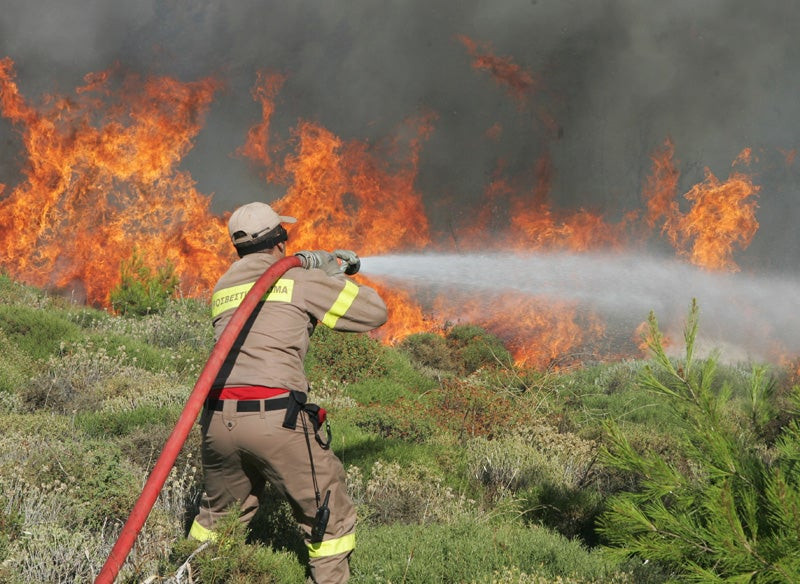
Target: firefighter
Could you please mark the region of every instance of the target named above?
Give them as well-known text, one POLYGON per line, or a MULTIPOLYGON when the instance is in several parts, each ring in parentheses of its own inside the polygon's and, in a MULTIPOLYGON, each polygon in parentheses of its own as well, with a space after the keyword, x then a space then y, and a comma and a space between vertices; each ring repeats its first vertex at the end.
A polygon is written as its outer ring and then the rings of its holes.
MULTIPOLYGON (((205 491, 188 536, 201 541, 216 539, 215 524, 235 504, 240 504, 240 521, 248 524, 258 509, 258 497, 268 482, 288 500, 303 533, 309 555, 309 575, 317 584, 346 582, 349 578, 349 559, 355 545, 355 507, 346 490, 344 467, 328 447, 329 434, 321 430, 323 410, 307 401, 308 383, 304 373, 304 360, 314 328, 319 323, 336 331, 365 332, 381 326, 387 319, 386 305, 374 289, 359 285, 346 276, 359 270, 360 260, 352 251, 338 250, 332 253, 324 251, 303 251, 296 253, 303 267, 292 268, 279 278, 254 310, 227 357, 213 385, 200 418, 205 491)), ((283 223, 295 223, 294 217, 279 216, 267 203, 255 202, 237 208, 228 220, 229 233, 239 257, 216 284, 212 298, 212 318, 217 339, 253 283, 273 264, 285 256, 288 236, 283 223)))

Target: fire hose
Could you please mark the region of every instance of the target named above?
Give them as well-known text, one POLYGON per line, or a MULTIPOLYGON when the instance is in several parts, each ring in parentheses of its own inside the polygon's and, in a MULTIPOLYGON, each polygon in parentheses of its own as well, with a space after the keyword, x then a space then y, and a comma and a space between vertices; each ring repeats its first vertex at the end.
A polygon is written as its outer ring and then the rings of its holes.
POLYGON ((215 379, 236 339, 255 308, 268 289, 288 270, 293 267, 301 267, 301 259, 293 255, 281 259, 264 272, 254 284, 234 313, 215 345, 195 385, 177 422, 147 480, 103 567, 95 579, 94 584, 112 584, 126 559, 166 480, 183 445, 203 406, 205 400, 215 379))

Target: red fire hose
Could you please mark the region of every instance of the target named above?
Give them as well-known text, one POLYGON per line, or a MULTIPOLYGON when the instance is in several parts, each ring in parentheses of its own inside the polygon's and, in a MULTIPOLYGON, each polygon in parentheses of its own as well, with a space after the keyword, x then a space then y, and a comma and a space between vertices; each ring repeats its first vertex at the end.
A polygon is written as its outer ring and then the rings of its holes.
POLYGON ((141 493, 103 567, 95 579, 94 584, 112 584, 128 555, 165 482, 172 467, 202 407, 210 389, 232 346, 252 312, 265 293, 289 268, 302 266, 298 256, 289 256, 281 259, 264 272, 254 284, 236 310, 214 347, 188 399, 183 411, 165 445, 141 493))

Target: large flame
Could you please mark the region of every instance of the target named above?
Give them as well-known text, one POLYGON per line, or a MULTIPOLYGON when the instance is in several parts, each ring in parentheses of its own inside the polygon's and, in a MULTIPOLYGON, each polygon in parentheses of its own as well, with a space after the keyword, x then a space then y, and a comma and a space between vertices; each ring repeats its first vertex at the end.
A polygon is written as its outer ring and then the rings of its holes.
POLYGON ((86 77, 86 84, 78 88, 73 98, 49 96, 38 110, 27 103, 19 93, 10 59, 0 60, 0 108, 20 131, 29 161, 23 169, 24 180, 0 203, 0 247, 3 251, 3 268, 16 278, 41 286, 72 289, 91 303, 107 305, 110 290, 118 283, 121 262, 129 258, 134 247, 150 265, 171 262, 182 279, 182 288, 189 294, 208 287, 231 255, 223 220, 209 214, 209 199, 196 191, 190 175, 177 167, 199 130, 218 83, 210 79, 187 84, 168 78, 141 79, 132 75, 119 77, 117 69, 86 77))
MULTIPOLYGON (((180 162, 192 146, 220 84, 212 78, 188 83, 165 77, 141 78, 115 68, 88 76, 72 97, 47 96, 38 107, 28 103, 19 92, 11 59, 0 60, 0 111, 18 130, 26 153, 22 182, 10 190, 0 183, 0 242, 3 269, 15 278, 37 285, 76 292, 95 305, 108 306, 110 290, 119 282, 120 266, 136 249, 150 267, 173 264, 185 295, 205 295, 233 257, 223 218, 210 212, 210 197, 199 193, 180 162)), ((746 173, 737 170, 723 183, 707 169, 705 180, 686 191, 682 211, 673 143, 668 140, 652 154, 653 167, 642 189, 646 209, 632 209, 615 222, 590 209, 557 209, 549 200, 555 170, 546 149, 523 177, 511 175, 501 160, 478 206, 465 215, 469 220, 441 236, 432 232, 417 180, 424 145, 436 126, 436 113, 428 112, 410 117, 382 142, 345 141, 317 122, 301 119, 287 138, 275 136, 270 127, 285 75, 261 72, 252 93, 262 110, 238 151, 262 168, 266 182, 284 184, 286 195, 273 203, 280 212, 300 218, 290 231, 290 250, 350 248, 365 256, 400 251, 454 248, 461 251, 485 248, 526 252, 534 250, 622 250, 660 234, 691 263, 713 270, 737 270, 733 248, 747 248, 758 227, 754 197, 758 190, 746 173)), ((493 298, 479 302, 452 293, 424 301, 409 290, 391 289, 380 282, 368 282, 379 289, 390 308, 390 321, 378 333, 387 342, 395 342, 416 331, 443 331, 450 322, 477 322, 505 340, 519 363, 545 368, 564 362, 586 350, 600 357, 605 325, 600 318, 569 303, 499 291, 493 298)), ((494 57, 488 44, 458 37, 473 59, 473 67, 504 86, 520 107, 536 109, 535 94, 543 90, 541 81, 507 57, 494 57)), ((536 116, 553 138, 557 127, 550 113, 539 107, 536 116)), ((485 134, 493 143, 502 139, 502 126, 495 124, 485 134)))
MULTIPOLYGON (((661 218, 664 222, 662 228, 680 255, 688 258, 691 263, 704 268, 732 271, 740 269, 731 257, 736 246, 746 250, 759 226, 755 213, 757 204, 754 198, 759 189, 746 173, 734 171, 724 183, 706 168, 704 181, 693 186, 683 197, 692 204, 688 212, 682 213, 675 195, 677 190, 678 174, 673 160, 674 150, 671 141, 667 140, 663 148, 653 155, 653 171, 645 187, 648 212, 645 218, 650 228, 661 218)), ((751 153, 749 149, 744 149, 733 163, 733 167, 750 162, 751 153)))

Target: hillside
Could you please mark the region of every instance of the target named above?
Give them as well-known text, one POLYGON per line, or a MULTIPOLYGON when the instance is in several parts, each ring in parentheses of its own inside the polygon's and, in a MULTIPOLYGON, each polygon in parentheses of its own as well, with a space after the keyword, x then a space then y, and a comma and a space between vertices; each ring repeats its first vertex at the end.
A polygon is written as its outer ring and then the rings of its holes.
MULTIPOLYGON (((699 361, 691 354, 698 314, 692 306, 687 317, 686 353, 681 360, 666 357, 659 345, 657 322, 651 318, 653 359, 588 364, 566 370, 532 370, 517 367, 499 341, 476 326, 459 325, 442 332, 413 335, 395 347, 386 347, 366 335, 342 335, 319 327, 307 363, 313 399, 330 411, 334 450, 346 466, 350 491, 359 508, 358 545, 352 563, 354 583, 655 583, 671 581, 718 581, 791 582, 800 579, 800 469, 799 390, 795 371, 756 364, 723 364, 713 356, 699 361)), ((75 304, 0 276, 0 512, 0 583, 90 582, 99 571, 184 405, 214 341, 204 302, 172 299, 156 314, 125 317, 75 304)), ((194 427, 117 582, 304 582, 305 553, 287 505, 269 492, 248 534, 231 521, 223 539, 206 548, 184 538, 202 487, 198 429, 194 427)))

